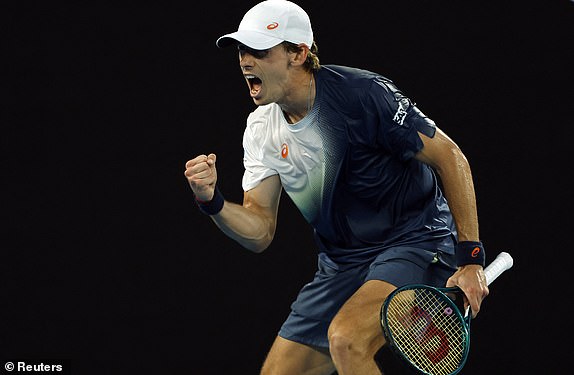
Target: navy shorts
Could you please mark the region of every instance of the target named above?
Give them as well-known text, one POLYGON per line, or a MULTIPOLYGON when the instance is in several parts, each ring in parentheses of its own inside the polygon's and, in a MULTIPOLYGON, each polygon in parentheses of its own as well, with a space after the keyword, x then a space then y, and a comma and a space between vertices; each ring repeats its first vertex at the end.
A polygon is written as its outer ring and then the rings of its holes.
POLYGON ((323 253, 319 253, 318 269, 313 280, 302 288, 296 300, 291 306, 291 312, 279 332, 279 336, 286 339, 315 347, 328 348, 327 332, 330 323, 340 308, 367 280, 382 280, 399 287, 409 284, 426 284, 441 287, 445 286, 447 279, 456 271, 454 256, 446 253, 436 252, 410 247, 393 247, 385 250, 369 263, 344 267, 338 265, 323 253))

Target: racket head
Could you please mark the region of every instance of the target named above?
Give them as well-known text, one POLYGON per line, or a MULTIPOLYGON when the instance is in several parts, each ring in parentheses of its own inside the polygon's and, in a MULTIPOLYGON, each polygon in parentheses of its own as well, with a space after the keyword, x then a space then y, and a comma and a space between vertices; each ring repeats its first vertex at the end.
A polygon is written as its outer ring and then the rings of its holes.
POLYGON ((465 364, 469 351, 470 344, 469 335, 469 318, 464 317, 455 303, 446 293, 461 293, 459 288, 436 288, 425 285, 408 285, 397 289, 388 296, 381 309, 381 324, 388 345, 398 357, 410 367, 419 373, 431 375, 457 374, 465 364))

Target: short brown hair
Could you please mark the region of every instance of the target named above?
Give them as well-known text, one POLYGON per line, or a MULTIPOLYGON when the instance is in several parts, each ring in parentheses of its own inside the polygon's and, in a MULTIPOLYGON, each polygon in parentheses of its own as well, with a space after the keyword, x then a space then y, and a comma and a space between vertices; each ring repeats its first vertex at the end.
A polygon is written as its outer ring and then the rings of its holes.
MULTIPOLYGON (((303 66, 307 71, 316 71, 320 69, 320 64, 318 54, 318 48, 317 43, 313 42, 303 66)), ((284 47, 286 51, 295 53, 300 51, 301 47, 299 45, 289 42, 285 41, 281 43, 284 47)))

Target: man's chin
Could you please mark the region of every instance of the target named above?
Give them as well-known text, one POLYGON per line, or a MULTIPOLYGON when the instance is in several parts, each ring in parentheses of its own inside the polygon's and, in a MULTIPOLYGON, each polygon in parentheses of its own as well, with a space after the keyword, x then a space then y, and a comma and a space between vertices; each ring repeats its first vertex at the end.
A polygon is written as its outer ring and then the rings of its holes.
POLYGON ((261 98, 253 97, 253 101, 257 106, 261 106, 264 105, 269 104, 269 103, 261 98))

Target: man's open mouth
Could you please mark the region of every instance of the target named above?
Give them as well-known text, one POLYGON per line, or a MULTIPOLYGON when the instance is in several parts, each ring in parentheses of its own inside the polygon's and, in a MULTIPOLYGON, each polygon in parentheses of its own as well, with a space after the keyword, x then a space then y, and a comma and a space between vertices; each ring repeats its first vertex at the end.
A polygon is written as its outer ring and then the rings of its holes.
POLYGON ((250 90, 251 96, 255 96, 260 92, 262 84, 262 80, 258 77, 254 75, 248 74, 249 75, 244 75, 248 83, 250 90))

